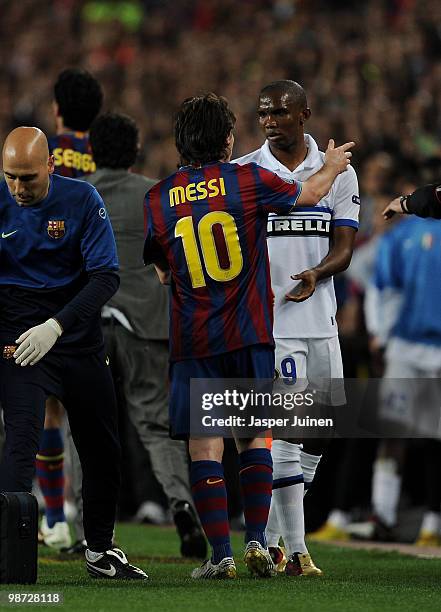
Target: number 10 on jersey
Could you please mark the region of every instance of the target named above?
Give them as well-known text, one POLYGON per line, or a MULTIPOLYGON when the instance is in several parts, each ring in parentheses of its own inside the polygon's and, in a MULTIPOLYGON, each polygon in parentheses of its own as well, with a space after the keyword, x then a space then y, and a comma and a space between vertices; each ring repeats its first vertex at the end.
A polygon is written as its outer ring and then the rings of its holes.
POLYGON ((191 215, 179 219, 175 227, 175 237, 181 239, 193 289, 206 286, 206 280, 200 255, 201 251, 206 272, 214 281, 226 282, 232 280, 239 275, 243 267, 243 261, 237 228, 234 218, 229 213, 222 211, 213 211, 203 216, 197 226, 197 238, 191 215), (221 268, 212 227, 217 224, 221 226, 226 245, 228 258, 228 267, 221 268))

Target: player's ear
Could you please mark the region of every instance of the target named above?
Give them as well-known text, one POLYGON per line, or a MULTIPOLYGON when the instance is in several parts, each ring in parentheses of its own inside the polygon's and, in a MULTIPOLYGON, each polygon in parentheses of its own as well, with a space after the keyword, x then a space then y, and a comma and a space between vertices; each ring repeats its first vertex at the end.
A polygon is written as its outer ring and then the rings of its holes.
POLYGON ((54 99, 52 102, 52 110, 56 118, 57 117, 59 116, 59 107, 56 101, 54 99))
POLYGON ((303 123, 307 121, 310 117, 311 116, 311 112, 310 108, 306 107, 301 113, 300 120, 300 122, 303 126, 303 123))
POLYGON ((48 158, 48 173, 53 175, 55 166, 54 161, 54 156, 52 155, 51 154, 48 158))

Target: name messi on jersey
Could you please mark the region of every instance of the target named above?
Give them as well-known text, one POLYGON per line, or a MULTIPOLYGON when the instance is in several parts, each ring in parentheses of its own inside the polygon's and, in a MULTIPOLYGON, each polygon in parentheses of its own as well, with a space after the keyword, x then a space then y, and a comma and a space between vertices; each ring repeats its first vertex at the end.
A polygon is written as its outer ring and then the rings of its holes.
POLYGON ((212 179, 208 181, 202 181, 195 183, 190 183, 186 186, 176 186, 169 190, 169 195, 170 207, 187 202, 202 200, 215 197, 220 194, 224 196, 226 195, 225 185, 223 177, 218 179, 212 179))
POLYGON ((282 219, 269 219, 267 227, 267 236, 277 236, 284 235, 288 236, 301 235, 317 235, 328 236, 330 233, 330 220, 318 219, 301 219, 293 217, 292 218, 282 219))

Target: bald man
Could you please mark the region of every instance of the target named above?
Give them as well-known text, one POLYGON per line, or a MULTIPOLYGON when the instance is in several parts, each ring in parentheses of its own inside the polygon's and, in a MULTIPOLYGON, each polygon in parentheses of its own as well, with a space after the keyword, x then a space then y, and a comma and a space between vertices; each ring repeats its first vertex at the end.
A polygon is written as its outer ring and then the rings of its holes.
MULTIPOLYGON (((54 100, 52 105, 56 123, 56 134, 49 139, 49 149, 54 158, 54 173, 71 178, 80 178, 97 170, 90 148, 88 131, 92 122, 100 111, 103 99, 102 89, 98 81, 87 71, 76 68, 67 68, 59 74, 54 85, 54 100)), ((45 545, 72 554, 83 553, 85 549, 83 538, 72 546, 69 528, 64 511, 64 441, 61 427, 64 415, 63 405, 51 396, 46 403, 45 426, 37 459, 37 478, 45 503, 45 511, 40 526, 40 536, 45 545)))
POLYGON ((43 424, 46 398, 51 395, 61 400, 67 411, 73 438, 79 454, 83 470, 84 529, 88 547, 86 551, 87 570, 92 576, 106 578, 147 579, 145 572, 129 564, 123 552, 111 547, 120 481, 120 448, 117 429, 117 412, 113 383, 104 352, 100 320, 100 309, 116 291, 119 283, 116 249, 112 230, 103 201, 93 186, 87 183, 53 174, 54 164, 45 135, 38 128, 20 127, 9 133, 3 148, 3 167, 5 179, 0 185, 0 402, 3 408, 6 433, 4 453, 0 468, 0 489, 4 491, 30 491, 43 424))

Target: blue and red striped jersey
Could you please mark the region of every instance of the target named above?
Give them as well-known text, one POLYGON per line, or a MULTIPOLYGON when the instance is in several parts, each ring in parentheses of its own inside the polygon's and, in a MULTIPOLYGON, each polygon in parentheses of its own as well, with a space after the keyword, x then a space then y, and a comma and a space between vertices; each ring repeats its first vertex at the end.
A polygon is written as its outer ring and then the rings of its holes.
POLYGON ((66 177, 77 178, 96 172, 96 166, 94 162, 87 132, 67 132, 62 134, 56 135, 48 139, 50 153, 54 155, 55 169, 55 173, 66 177))
POLYGON ((199 168, 185 167, 154 186, 148 193, 145 200, 146 238, 144 250, 144 263, 152 263, 158 255, 168 263, 172 277, 170 317, 170 357, 172 361, 216 355, 258 343, 273 344, 273 299, 266 242, 267 218, 269 212, 288 213, 295 204, 301 192, 301 182, 288 183, 254 163, 242 165, 227 163, 212 163, 199 168))

